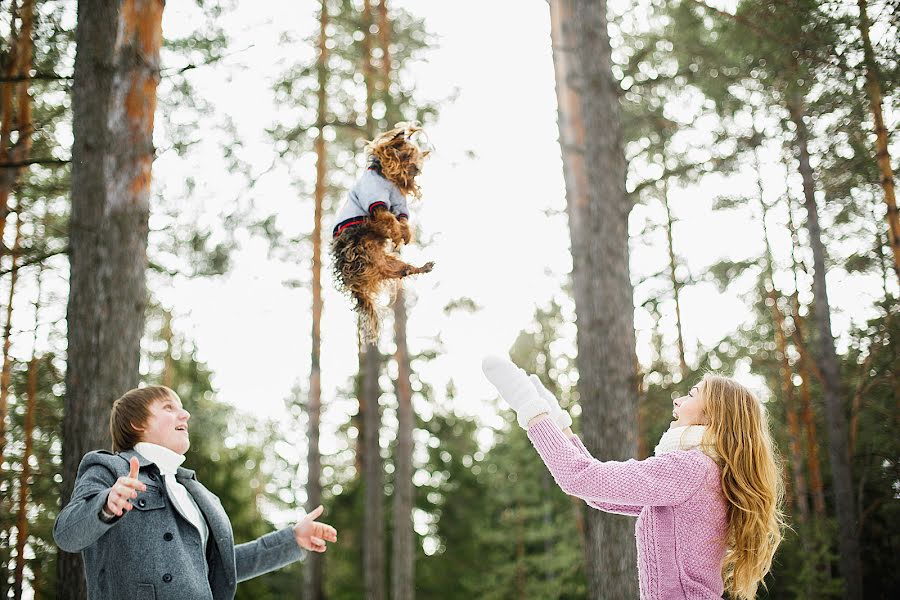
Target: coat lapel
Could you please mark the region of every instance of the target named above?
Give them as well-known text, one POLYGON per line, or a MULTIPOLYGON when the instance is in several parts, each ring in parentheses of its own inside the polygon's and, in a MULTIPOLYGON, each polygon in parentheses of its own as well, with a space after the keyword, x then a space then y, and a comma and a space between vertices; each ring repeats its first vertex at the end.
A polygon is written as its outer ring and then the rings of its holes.
POLYGON ((198 482, 194 471, 180 467, 175 477, 190 493, 207 522, 209 529, 210 539, 214 540, 226 573, 235 573, 234 554, 234 543, 233 534, 228 517, 217 498, 198 482))

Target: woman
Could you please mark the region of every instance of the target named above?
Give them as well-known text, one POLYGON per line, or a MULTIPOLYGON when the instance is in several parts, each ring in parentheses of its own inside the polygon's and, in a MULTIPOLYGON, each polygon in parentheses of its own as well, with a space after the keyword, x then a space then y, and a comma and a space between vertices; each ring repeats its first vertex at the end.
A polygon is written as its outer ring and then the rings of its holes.
POLYGON ((709 374, 685 396, 674 400, 673 422, 656 447, 655 456, 642 461, 606 462, 594 459, 570 429, 572 421, 549 390, 505 358, 486 357, 483 363, 483 372, 517 414, 517 418, 561 489, 603 511, 639 517, 636 524, 640 594, 641 600, 720 599, 724 590, 740 600, 751 600, 767 572, 782 537, 783 519, 781 511, 782 485, 777 457, 761 404, 749 390, 733 379, 709 374))

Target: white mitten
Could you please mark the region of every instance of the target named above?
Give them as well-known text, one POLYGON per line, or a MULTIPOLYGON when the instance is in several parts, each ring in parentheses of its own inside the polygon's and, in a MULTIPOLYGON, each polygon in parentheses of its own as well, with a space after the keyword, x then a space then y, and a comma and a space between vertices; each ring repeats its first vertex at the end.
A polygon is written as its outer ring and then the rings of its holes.
POLYGON ((537 375, 531 374, 530 379, 535 388, 548 407, 550 415, 561 431, 571 427, 573 421, 568 412, 561 408, 557 399, 543 384, 537 375))
POLYGON ((489 381, 495 386, 503 400, 516 412, 518 423, 523 429, 527 429, 529 421, 540 414, 549 412, 546 402, 541 398, 525 372, 506 358, 495 356, 488 356, 483 359, 482 370, 489 381))

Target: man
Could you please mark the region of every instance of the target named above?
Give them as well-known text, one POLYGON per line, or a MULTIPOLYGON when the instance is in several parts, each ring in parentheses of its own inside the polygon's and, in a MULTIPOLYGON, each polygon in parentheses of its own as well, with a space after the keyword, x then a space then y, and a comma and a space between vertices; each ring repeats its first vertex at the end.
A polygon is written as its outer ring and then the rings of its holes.
POLYGON ((173 390, 158 386, 130 390, 113 404, 109 420, 114 452, 98 451, 87 453, 81 462, 70 502, 60 513, 52 530, 56 542, 63 551, 83 553, 89 599, 133 598, 138 600, 185 599, 233 599, 237 583, 283 567, 302 558, 305 551, 325 552, 327 542, 337 541, 334 527, 314 521, 324 511, 320 505, 297 524, 235 547, 230 521, 218 498, 200 483, 192 470, 181 467, 190 444, 188 430, 190 416, 173 390))

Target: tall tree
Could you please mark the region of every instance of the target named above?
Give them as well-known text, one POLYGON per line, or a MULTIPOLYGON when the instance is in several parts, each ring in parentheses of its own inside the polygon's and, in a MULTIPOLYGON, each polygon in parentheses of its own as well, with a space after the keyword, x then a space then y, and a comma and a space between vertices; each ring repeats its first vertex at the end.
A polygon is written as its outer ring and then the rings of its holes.
MULTIPOLYGON (((625 191, 625 166, 618 106, 619 86, 612 72, 610 40, 607 29, 607 3, 578 0, 554 0, 551 4, 551 26, 560 112, 560 138, 566 172, 567 199, 573 260, 573 285, 578 327, 579 396, 582 402, 582 429, 587 447, 602 460, 623 460, 636 455, 637 389, 636 385, 633 295, 629 274, 627 221, 631 206, 625 191), (576 115, 563 113, 575 104, 576 115), (578 171, 568 172, 573 159, 578 171)), ((626 518, 591 510, 586 521, 586 557, 590 598, 638 596, 633 522, 626 518)))
MULTIPOLYGON (((80 0, 78 6, 75 68, 72 92, 73 134, 70 239, 70 290, 67 311, 68 351, 63 439, 63 483, 60 500, 64 506, 71 496, 78 465, 85 452, 110 445, 105 424, 111 402, 125 390, 136 387, 147 293, 145 285, 154 116, 160 67, 159 61, 163 0, 80 0)), ((63 553, 59 559, 58 594, 59 598, 83 598, 86 592, 80 555, 63 553)))
POLYGON ((875 147, 875 154, 879 169, 885 204, 887 205, 886 218, 888 225, 889 244, 893 252, 895 273, 900 281, 900 216, 896 200, 894 179, 889 148, 888 130, 884 123, 882 86, 877 63, 870 36, 870 26, 867 0, 857 0, 859 11, 859 28, 863 45, 866 86, 876 136, 875 147))
POLYGON ((817 363, 822 376, 822 388, 828 437, 828 452, 839 531, 839 541, 842 574, 845 580, 847 598, 853 600, 862 599, 862 568, 859 548, 858 519, 850 461, 848 429, 838 359, 831 327, 831 313, 826 284, 826 259, 815 189, 815 176, 811 165, 808 145, 809 139, 803 98, 796 93, 789 101, 790 116, 796 128, 795 145, 803 184, 804 204, 807 214, 807 228, 813 259, 814 319, 818 346, 817 363))
POLYGON ((25 550, 29 534, 28 509, 32 476, 31 465, 33 456, 38 390, 38 371, 41 362, 37 354, 38 336, 42 296, 41 291, 41 281, 42 269, 37 275, 37 286, 34 315, 35 328, 33 334, 31 358, 28 363, 26 390, 26 405, 24 425, 24 448, 21 460, 21 468, 19 476, 19 494, 16 524, 16 562, 14 572, 14 599, 21 600, 24 588, 25 550))
MULTIPOLYGON (((415 534, 413 528, 414 487, 412 481, 414 447, 412 438, 415 416, 412 403, 411 364, 407 339, 407 299, 402 286, 400 285, 393 306, 395 351, 394 358, 397 364, 397 376, 395 382, 395 391, 398 423, 396 444, 394 448, 393 507, 393 529, 391 537, 391 597, 395 600, 412 600, 415 596, 415 534)), ((377 6, 377 23, 379 47, 381 51, 379 84, 382 99, 385 104, 388 123, 398 121, 396 103, 391 100, 392 64, 391 42, 392 30, 387 0, 380 0, 377 6)))
MULTIPOLYGON (((384 468, 380 445, 381 413, 380 402, 381 390, 379 380, 382 362, 377 340, 365 344, 363 355, 363 383, 361 392, 364 400, 359 403, 363 414, 363 443, 364 511, 363 566, 366 597, 372 600, 382 600, 386 598, 385 576, 384 468)), ((373 115, 373 107, 376 100, 376 76, 373 61, 373 13, 372 0, 364 0, 361 24, 362 30, 362 69, 365 88, 365 118, 367 139, 373 139, 377 128, 373 115)))
MULTIPOLYGON (((321 473, 321 457, 319 448, 321 413, 321 323, 323 308, 321 273, 322 269, 322 224, 326 191, 327 157, 324 128, 327 122, 328 46, 328 0, 322 0, 319 19, 320 25, 316 70, 318 83, 317 96, 318 131, 315 142, 316 166, 316 181, 314 195, 314 223, 312 235, 312 334, 309 397, 307 405, 308 419, 308 442, 307 511, 311 511, 321 503, 322 496, 321 473)), ((324 556, 311 552, 305 565, 304 597, 310 600, 320 600, 324 597, 322 572, 324 564, 324 556)))
MULTIPOLYGON (((7 63, 2 71, 7 81, 0 84, 0 232, 1 239, 5 229, 9 198, 31 149, 34 126, 32 122, 32 101, 29 91, 33 61, 33 27, 35 8, 34 0, 24 0, 20 11, 15 1, 11 4, 10 41, 10 49, 6 57, 7 63), (13 132, 17 133, 15 142, 11 141, 13 132), (17 18, 21 27, 16 27, 17 18)), ((3 255, 3 245, 0 239, 0 255, 3 255)))

